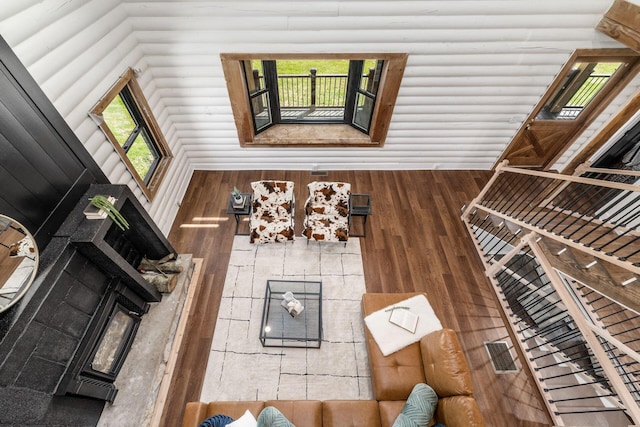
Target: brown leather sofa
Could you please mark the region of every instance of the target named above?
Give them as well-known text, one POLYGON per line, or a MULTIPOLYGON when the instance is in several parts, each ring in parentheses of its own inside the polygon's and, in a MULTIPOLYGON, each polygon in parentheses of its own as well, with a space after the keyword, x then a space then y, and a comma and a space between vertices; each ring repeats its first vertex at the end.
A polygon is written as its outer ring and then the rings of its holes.
MULTIPOLYGON (((415 384, 425 382, 434 388, 439 397, 438 404, 434 420, 450 427, 481 427, 485 425, 482 415, 474 398, 470 374, 458 338, 453 330, 445 329, 426 335, 422 340, 388 356, 383 356, 369 332, 365 330, 373 389, 376 400, 288 400, 229 402, 191 402, 186 405, 182 427, 196 427, 205 419, 216 414, 225 414, 237 420, 248 409, 256 417, 265 406, 275 406, 297 427, 391 427, 415 384)), ((381 293, 363 294, 362 307, 364 316, 418 294, 414 293, 391 294, 381 293)))

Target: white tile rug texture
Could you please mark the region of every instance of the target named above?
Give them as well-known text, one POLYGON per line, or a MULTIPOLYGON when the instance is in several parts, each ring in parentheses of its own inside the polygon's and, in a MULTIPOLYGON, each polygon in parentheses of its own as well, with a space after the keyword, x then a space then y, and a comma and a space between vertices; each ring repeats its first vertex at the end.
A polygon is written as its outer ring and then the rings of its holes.
POLYGON ((259 245, 251 245, 247 236, 235 236, 232 250, 200 400, 205 401, 291 399, 373 399, 360 303, 365 286, 359 238, 352 238, 347 243, 311 242, 299 238, 293 242, 259 245), (263 347, 259 339, 259 334, 266 284, 268 279, 322 281, 323 339, 320 349, 263 347))

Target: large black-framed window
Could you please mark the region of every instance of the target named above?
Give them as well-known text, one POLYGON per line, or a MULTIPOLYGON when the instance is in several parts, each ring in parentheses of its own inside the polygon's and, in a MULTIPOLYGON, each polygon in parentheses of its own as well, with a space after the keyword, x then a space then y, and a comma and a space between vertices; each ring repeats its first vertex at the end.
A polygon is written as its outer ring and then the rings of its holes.
MULTIPOLYGON (((384 60, 344 60, 348 71, 344 73, 332 73, 318 74, 316 68, 310 67, 308 73, 280 73, 278 60, 254 60, 242 60, 242 65, 255 133, 257 134, 276 124, 348 124, 368 135, 370 129, 372 116, 375 106, 377 93, 384 64, 384 60)), ((313 60, 308 62, 320 62, 324 60, 313 60)))
POLYGON ((139 176, 145 184, 149 183, 161 159, 161 155, 151 135, 151 130, 141 113, 129 88, 125 86, 118 95, 107 107, 103 112, 103 118, 133 166, 139 176))
POLYGON ((157 122, 154 117, 143 93, 135 78, 135 72, 130 68, 102 98, 90 112, 118 153, 147 198, 152 200, 166 172, 172 158, 171 152, 157 122))

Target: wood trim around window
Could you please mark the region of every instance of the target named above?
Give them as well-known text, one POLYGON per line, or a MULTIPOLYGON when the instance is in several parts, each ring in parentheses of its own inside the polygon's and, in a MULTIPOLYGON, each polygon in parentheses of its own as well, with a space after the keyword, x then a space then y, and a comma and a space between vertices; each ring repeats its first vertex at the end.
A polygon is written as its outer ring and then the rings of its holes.
POLYGON ((380 147, 384 144, 406 64, 408 55, 404 53, 352 53, 316 54, 224 53, 220 55, 239 140, 240 146, 244 147, 263 146, 343 146, 380 147), (254 59, 271 60, 302 59, 334 59, 357 60, 376 59, 385 61, 370 128, 369 136, 345 124, 277 124, 256 136, 252 119, 246 86, 244 80, 241 61, 254 59))
POLYGON ((99 101, 90 112, 91 116, 110 141, 143 192, 149 201, 153 199, 164 177, 173 158, 171 151, 145 97, 143 92, 135 77, 134 69, 129 68, 99 101), (132 94, 137 107, 146 123, 160 155, 160 159, 149 183, 145 184, 143 180, 139 175, 124 151, 102 117, 104 111, 118 94, 122 91, 124 87, 128 87, 132 94))

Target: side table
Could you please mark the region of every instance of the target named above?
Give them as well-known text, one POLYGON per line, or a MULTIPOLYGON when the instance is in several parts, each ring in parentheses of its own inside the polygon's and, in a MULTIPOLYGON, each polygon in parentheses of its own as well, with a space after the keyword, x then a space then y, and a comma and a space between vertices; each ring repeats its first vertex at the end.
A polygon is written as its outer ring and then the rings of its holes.
POLYGON ((350 233, 350 236, 357 237, 366 237, 366 224, 368 216, 372 214, 371 197, 369 194, 364 194, 352 193, 351 198, 351 203, 350 216, 353 217, 357 216, 362 217, 362 226, 363 230, 362 234, 354 234, 350 233))
POLYGON ((234 234, 237 235, 249 235, 249 233, 238 233, 238 229, 241 216, 249 216, 251 212, 251 207, 252 197, 250 193, 240 193, 244 200, 244 206, 240 208, 234 208, 234 200, 233 195, 230 194, 226 212, 228 214, 233 214, 236 222, 234 234))

